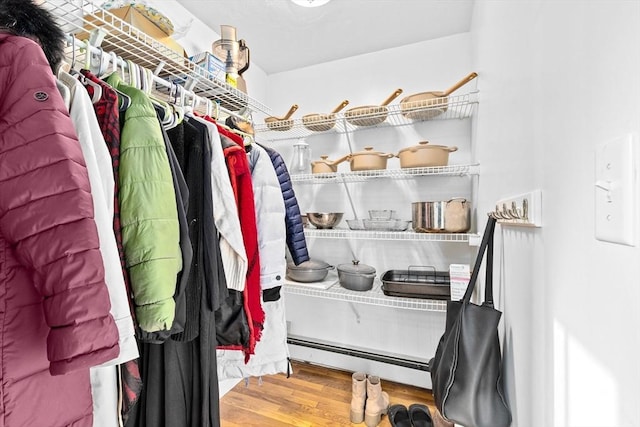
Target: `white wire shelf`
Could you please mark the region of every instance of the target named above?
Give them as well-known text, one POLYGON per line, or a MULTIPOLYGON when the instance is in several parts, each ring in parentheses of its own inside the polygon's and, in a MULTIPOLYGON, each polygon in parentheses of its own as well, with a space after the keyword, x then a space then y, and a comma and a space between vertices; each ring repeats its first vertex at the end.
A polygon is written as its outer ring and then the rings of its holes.
POLYGON ((467 243, 474 240, 477 235, 472 233, 420 233, 412 231, 388 231, 366 230, 356 230, 336 228, 337 229, 317 229, 309 227, 304 229, 305 236, 309 238, 342 239, 401 241, 445 242, 454 242, 467 243))
POLYGON ((300 138, 321 134, 332 133, 338 134, 374 128, 403 126, 425 121, 460 119, 470 118, 478 102, 478 91, 473 91, 465 94, 430 100, 428 104, 424 101, 413 102, 402 105, 396 104, 387 106, 387 112, 380 112, 380 107, 375 107, 364 111, 355 118, 362 123, 381 123, 369 126, 357 126, 349 122, 349 118, 343 112, 335 113, 334 117, 328 116, 325 120, 309 122, 311 129, 307 128, 302 118, 293 118, 282 122, 264 123, 254 124, 255 132, 264 139, 273 141, 300 138))
POLYGON ((298 295, 350 302, 396 308, 429 311, 446 312, 446 301, 425 299, 397 297, 384 295, 381 281, 376 277, 372 289, 368 291, 354 291, 344 288, 337 283, 326 290, 314 288, 300 284, 296 284, 286 283, 283 288, 287 294, 298 295))
POLYGON ((479 174, 479 163, 474 164, 460 165, 453 165, 434 167, 427 167, 396 169, 372 170, 365 171, 343 172, 307 174, 292 174, 291 177, 292 182, 315 184, 320 184, 338 182, 359 182, 377 178, 383 178, 400 180, 405 179, 411 179, 420 176, 467 176, 479 174))
POLYGON ((102 47, 105 52, 112 52, 123 59, 131 61, 140 66, 153 71, 160 77, 184 86, 198 95, 219 102, 225 108, 231 111, 237 111, 243 108, 268 114, 271 110, 263 104, 237 89, 220 80, 197 64, 153 38, 89 0, 46 0, 44 6, 51 11, 64 31, 82 40, 90 39, 92 45, 102 47))

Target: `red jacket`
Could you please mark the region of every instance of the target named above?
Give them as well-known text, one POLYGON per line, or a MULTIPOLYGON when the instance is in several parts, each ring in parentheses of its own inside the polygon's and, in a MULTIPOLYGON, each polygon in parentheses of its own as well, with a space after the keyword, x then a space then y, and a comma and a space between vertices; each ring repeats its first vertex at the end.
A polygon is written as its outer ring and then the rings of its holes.
POLYGON ((92 406, 88 368, 118 356, 118 333, 109 311, 110 306, 99 247, 87 172, 75 131, 59 93, 49 65, 40 47, 29 39, 0 32, 0 370, 2 377, 0 392, 0 427, 37 426, 92 426, 92 406))
POLYGON ((223 149, 230 178, 237 204, 242 233, 248 260, 248 266, 246 287, 244 292, 246 308, 251 332, 251 337, 248 349, 244 349, 247 356, 254 353, 255 345, 260 339, 262 330, 264 326, 265 316, 261 303, 260 266, 257 226, 253 188, 249 163, 240 137, 217 125, 219 132, 233 140, 237 145, 223 149))

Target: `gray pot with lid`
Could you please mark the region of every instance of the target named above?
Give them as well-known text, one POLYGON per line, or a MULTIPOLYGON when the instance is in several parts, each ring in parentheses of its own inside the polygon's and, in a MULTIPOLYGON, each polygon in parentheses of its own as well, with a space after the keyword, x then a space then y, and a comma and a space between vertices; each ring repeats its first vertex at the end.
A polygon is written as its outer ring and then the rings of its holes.
POLYGON ((342 264, 337 267, 340 285, 347 289, 357 291, 367 291, 372 289, 374 280, 376 275, 376 271, 374 267, 364 264, 360 264, 359 260, 353 260, 351 264, 342 264))
POLYGON ((298 282, 306 283, 319 282, 325 279, 328 273, 328 271, 334 269, 335 267, 323 261, 310 259, 310 260, 303 262, 296 266, 292 261, 287 261, 287 277, 291 280, 298 282))

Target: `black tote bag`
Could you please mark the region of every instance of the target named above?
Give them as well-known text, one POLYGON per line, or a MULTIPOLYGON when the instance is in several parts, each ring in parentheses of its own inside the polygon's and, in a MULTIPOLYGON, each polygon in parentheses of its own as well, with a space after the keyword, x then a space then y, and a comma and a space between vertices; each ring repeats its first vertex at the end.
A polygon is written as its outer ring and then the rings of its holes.
POLYGON ((433 395, 437 408, 446 420, 468 427, 508 427, 511 423, 511 414, 504 396, 503 386, 501 353, 497 328, 502 313, 493 307, 493 236, 496 220, 489 218, 471 277, 463 298, 458 301, 447 301, 447 307, 445 332, 441 338, 434 357, 430 362, 433 395), (471 296, 475 286, 485 250, 487 254, 485 293, 483 305, 471 304, 471 296))

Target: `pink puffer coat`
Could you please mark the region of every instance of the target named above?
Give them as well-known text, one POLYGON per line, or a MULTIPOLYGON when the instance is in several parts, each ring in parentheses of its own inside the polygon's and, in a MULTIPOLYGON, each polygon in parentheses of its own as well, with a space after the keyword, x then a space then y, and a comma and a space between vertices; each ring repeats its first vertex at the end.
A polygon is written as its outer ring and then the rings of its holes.
POLYGON ((110 307, 97 235, 87 172, 75 132, 55 83, 50 67, 40 47, 31 40, 0 32, 0 382, 0 427, 77 427, 92 426, 92 404, 88 368, 118 356, 118 333, 109 311, 110 307))

